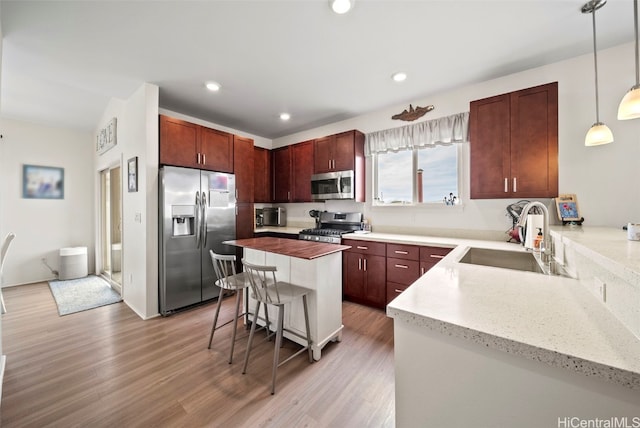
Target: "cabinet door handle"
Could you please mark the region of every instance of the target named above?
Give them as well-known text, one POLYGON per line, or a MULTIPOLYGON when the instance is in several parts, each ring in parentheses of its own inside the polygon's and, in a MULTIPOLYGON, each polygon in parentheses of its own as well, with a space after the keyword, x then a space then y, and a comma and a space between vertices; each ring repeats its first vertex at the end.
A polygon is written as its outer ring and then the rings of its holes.
POLYGON ((407 265, 395 264, 396 269, 397 268, 408 269, 408 266, 407 265))
POLYGON ((393 290, 397 293, 401 293, 405 290, 397 289, 397 288, 393 290))
POLYGON ((291 194, 289 190, 287 193, 287 200, 290 201, 291 199, 291 194))
POLYGON ((505 177, 504 182, 504 192, 507 193, 508 191, 508 178, 505 177))
POLYGON ((331 161, 329 158, 328 163, 328 169, 331 169, 331 161))
POLYGON ((335 159, 333 159, 332 163, 333 161, 333 169, 335 169, 336 168, 335 163, 335 159))
POLYGON ((362 260, 363 259, 359 258, 358 265, 359 265, 358 269, 361 270, 362 270, 362 260))
POLYGON ((205 165, 206 165, 206 154, 202 154, 202 164, 205 165))
POLYGON ((235 197, 237 201, 238 198, 238 189, 236 188, 235 193, 235 197))
POLYGON ((441 259, 445 257, 444 255, 438 255, 433 254, 429 255, 429 257, 434 258, 441 259))
POLYGON ((368 247, 364 246, 358 246, 355 248, 363 250, 368 250, 368 247))
POLYGON ((397 254, 400 254, 406 255, 410 254, 406 251, 395 250, 394 252, 397 254))
POLYGON ((363 259, 364 263, 363 262, 364 270, 365 271, 367 271, 367 259, 363 259))
POLYGON ((200 160, 201 154, 199 153, 197 153, 197 164, 200 164, 200 160))
POLYGON ((425 268, 423 267, 421 267, 421 275, 424 275, 425 273, 425 268))
POLYGON ((513 177, 513 191, 514 193, 517 192, 517 178, 515 177, 513 177))

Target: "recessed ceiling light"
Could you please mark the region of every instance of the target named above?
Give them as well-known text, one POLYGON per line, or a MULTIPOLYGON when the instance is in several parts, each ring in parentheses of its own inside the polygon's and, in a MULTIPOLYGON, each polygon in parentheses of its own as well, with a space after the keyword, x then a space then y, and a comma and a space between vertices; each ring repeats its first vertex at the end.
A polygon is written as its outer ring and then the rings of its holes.
POLYGON ((407 74, 403 72, 397 72, 392 75, 392 79, 396 82, 401 82, 407 79, 407 74))
POLYGON ((205 84, 205 85, 208 90, 215 92, 219 91, 221 89, 221 85, 219 83, 211 81, 210 81, 205 84))
POLYGON ((291 117, 289 113, 281 113, 280 116, 279 116, 282 121, 288 121, 291 117))
POLYGON ((332 9, 335 13, 340 14, 344 14, 348 12, 352 7, 353 5, 353 1, 351 0, 330 0, 329 2, 332 9))

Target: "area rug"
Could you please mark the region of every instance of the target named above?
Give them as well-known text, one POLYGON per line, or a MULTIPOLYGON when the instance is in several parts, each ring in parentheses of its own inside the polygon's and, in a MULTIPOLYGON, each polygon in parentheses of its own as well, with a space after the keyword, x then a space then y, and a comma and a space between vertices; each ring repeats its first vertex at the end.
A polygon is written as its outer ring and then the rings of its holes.
POLYGON ((121 296, 111 288, 105 280, 94 275, 78 279, 49 281, 49 285, 53 296, 56 302, 60 316, 87 310, 115 303, 122 301, 121 296))

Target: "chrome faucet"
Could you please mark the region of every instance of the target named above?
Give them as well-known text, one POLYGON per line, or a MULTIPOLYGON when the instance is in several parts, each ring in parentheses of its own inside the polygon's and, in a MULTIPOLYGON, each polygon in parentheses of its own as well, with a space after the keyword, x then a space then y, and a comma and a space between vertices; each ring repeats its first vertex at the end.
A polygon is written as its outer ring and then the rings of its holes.
MULTIPOLYGON (((534 207, 540 207, 543 213, 543 242, 540 249, 541 258, 545 262, 551 261, 553 258, 553 251, 550 239, 549 226, 549 213, 547 207, 539 201, 534 201, 528 203, 523 209, 517 225, 519 230, 523 230, 526 224, 528 212, 534 207)), ((524 240, 522 240, 523 246, 524 244, 524 240)))

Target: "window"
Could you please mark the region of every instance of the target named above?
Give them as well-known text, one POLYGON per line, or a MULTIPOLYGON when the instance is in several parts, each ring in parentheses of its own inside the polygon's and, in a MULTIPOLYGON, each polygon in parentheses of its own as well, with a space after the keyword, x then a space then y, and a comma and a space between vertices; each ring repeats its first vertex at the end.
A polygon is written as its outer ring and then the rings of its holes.
POLYGON ((449 145, 440 145, 375 154, 373 159, 374 167, 374 197, 376 205, 391 205, 428 204, 432 203, 443 204, 445 200, 455 196, 457 202, 459 190, 459 176, 458 169, 459 145, 454 143, 449 145))
POLYGON ((456 204, 459 200, 460 156, 462 143, 468 142, 468 132, 469 112, 463 112, 436 119, 370 133, 365 136, 365 156, 372 156, 373 170, 373 191, 374 205, 456 204))

